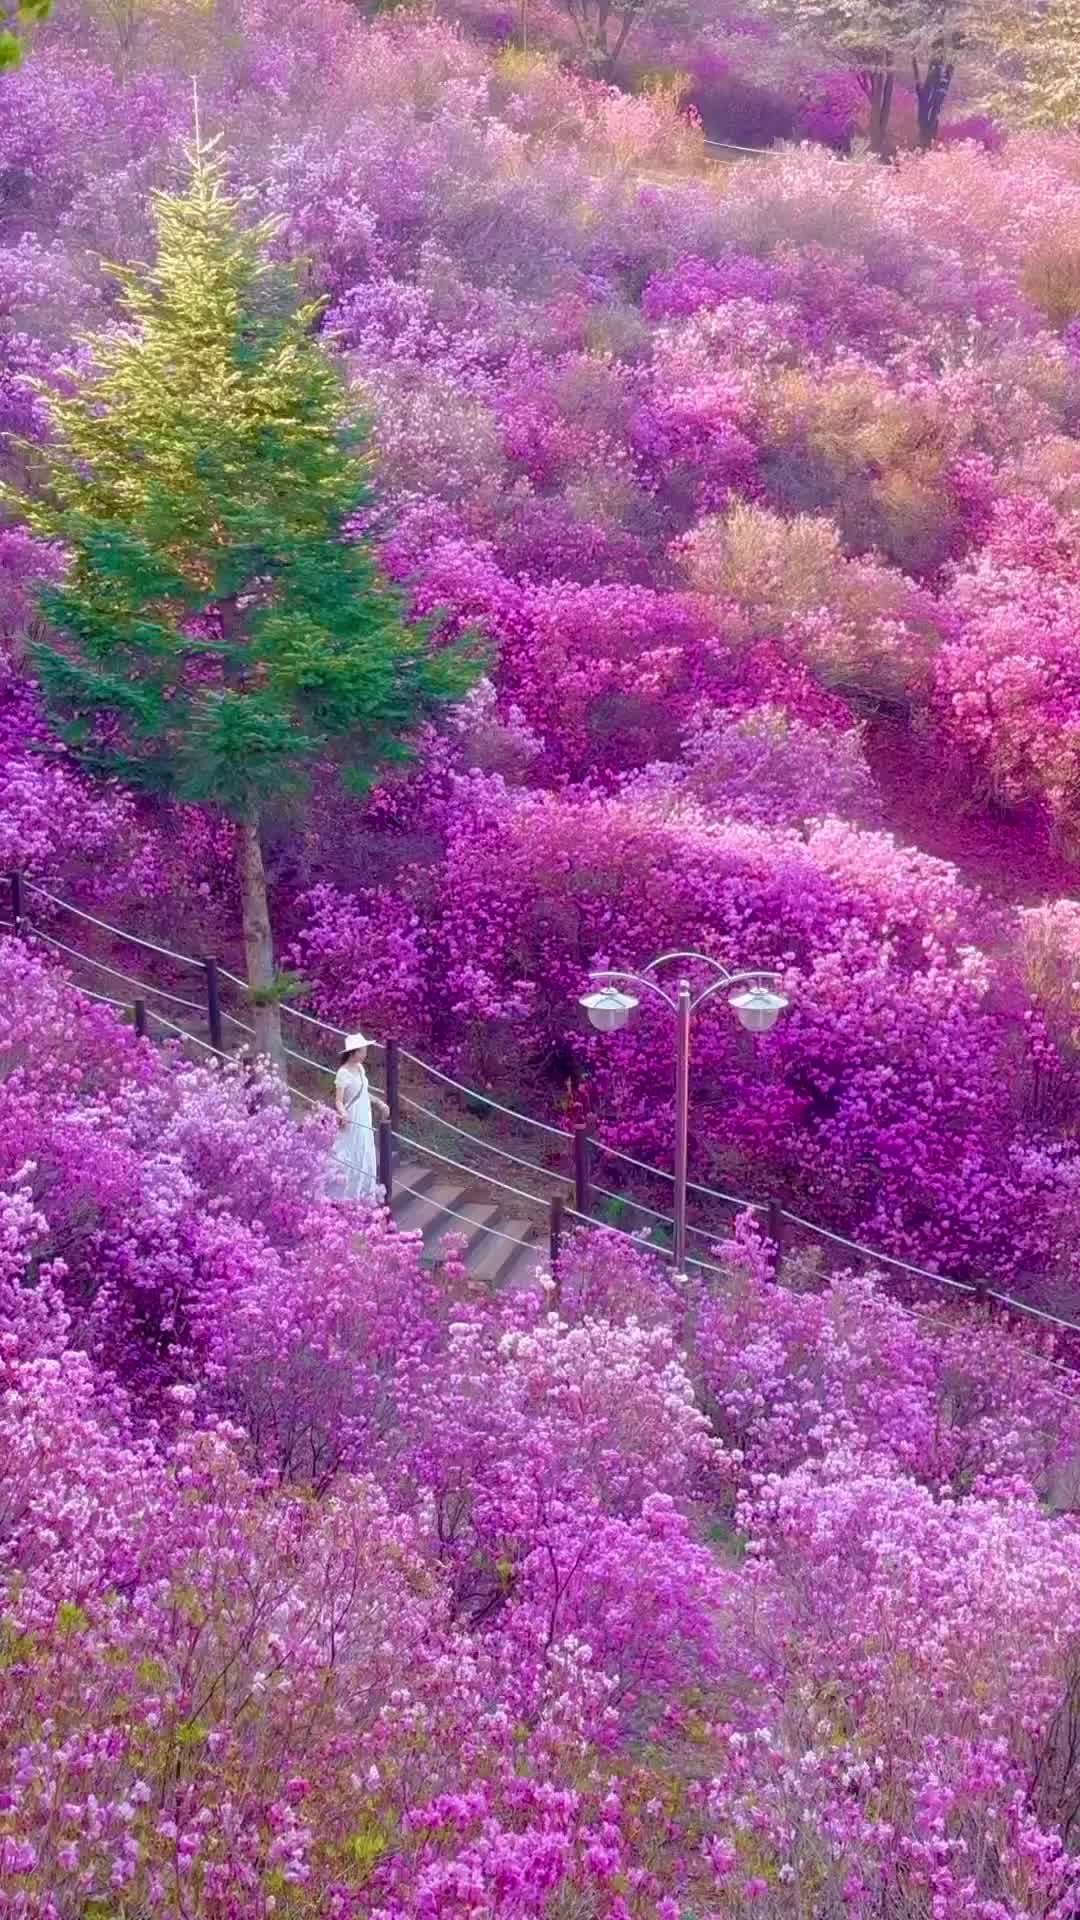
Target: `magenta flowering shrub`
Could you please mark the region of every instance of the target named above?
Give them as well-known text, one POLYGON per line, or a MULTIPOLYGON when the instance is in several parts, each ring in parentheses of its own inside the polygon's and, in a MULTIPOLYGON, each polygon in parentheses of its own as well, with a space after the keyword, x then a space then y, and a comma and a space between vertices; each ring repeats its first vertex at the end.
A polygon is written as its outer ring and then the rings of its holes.
MULTIPOLYGON (((991 1911, 981 1870, 987 1844, 1002 1863, 994 1894, 1003 1912, 1062 1912, 1074 1894, 1076 1868, 1055 1828, 1062 1769, 1060 1712, 1071 1691, 1069 1659, 1062 1663, 1056 1622, 1067 1626, 1075 1585, 1074 1536, 1028 1502, 940 1501, 913 1483, 841 1452, 825 1463, 769 1479, 743 1517, 752 1530, 750 1585, 768 1596, 787 1628, 785 1639, 762 1644, 762 1657, 778 1688, 793 1687, 803 1704, 786 1738, 770 1732, 760 1747, 730 1735, 725 1786, 754 1832, 763 1894, 788 1868, 787 1883, 843 1888, 849 1905, 868 1911, 881 1895, 898 1904, 935 1897, 965 1916, 991 1911), (1031 1769, 1048 1772, 1046 1798, 1030 1798, 1031 1769), (870 1726, 884 1745, 870 1756, 862 1743, 870 1726), (1028 1580, 1032 1550, 1042 1562, 1038 1589, 1028 1580), (806 1825, 800 1816, 808 1795, 817 1810, 806 1825), (914 1705, 933 1698, 929 1715, 914 1705)), ((723 1789, 711 1805, 726 1808, 723 1789)))
MULTIPOLYGON (((489 679, 392 786, 272 821, 268 847, 278 919, 321 1012, 409 1041, 525 1105, 570 1101, 603 1142, 666 1165, 672 1148, 671 1031, 649 1012, 614 1041, 585 1035, 575 1006, 589 970, 684 945, 782 972, 792 1006, 767 1042, 743 1043, 722 1005, 697 1024, 694 1171, 963 1276, 991 1276, 1075 1316, 1077 1271, 1074 557, 1080 401, 1077 139, 958 126, 937 152, 887 168, 841 157, 862 124, 848 75, 808 73, 746 13, 640 40, 631 95, 513 50, 514 20, 365 19, 331 1, 221 0, 216 10, 153 8, 125 48, 92 12, 66 5, 0 92, 2 472, 17 484, 78 333, 110 313, 100 261, 144 252, 149 191, 173 169, 197 74, 202 117, 302 268, 374 432, 372 524, 388 568, 441 633, 475 626, 490 644, 489 679), (817 141, 709 179, 689 101, 720 138, 817 141), (1061 899, 1033 897, 1024 854, 1052 821, 1061 899), (960 792, 950 864, 904 842, 960 792)), ((1077 1406, 1063 1357, 1010 1323, 775 1252, 742 1221, 707 1281, 681 1288, 640 1240, 577 1234, 528 1291, 490 1298, 451 1260, 437 1280, 389 1222, 323 1200, 325 1123, 298 1126, 267 1075, 164 1060, 62 986, 44 944, 0 950, 0 1906, 22 1920, 428 1917, 793 1920, 803 1911, 869 1920, 1065 1920, 1076 1905, 1077 1406)), ((27 669, 34 582, 63 564, 9 524, 0 534, 0 864, 228 960, 236 929, 230 829, 86 784, 49 740, 27 669)))
POLYGON ((614 1234, 576 1233, 530 1291, 490 1295, 453 1263, 437 1282, 385 1219, 318 1198, 318 1136, 296 1126, 257 1078, 192 1068, 155 1054, 11 942, 3 951, 0 1126, 7 1156, 0 1244, 0 1893, 16 1913, 54 1920, 119 1900, 148 1914, 261 1915, 459 1914, 465 1902, 539 1920, 567 1904, 600 1913, 617 1897, 632 1920, 695 1908, 791 1920, 799 1887, 864 1917, 938 1900, 969 1917, 1062 1914, 1075 1896, 1073 1824, 1077 1540, 1069 1503, 1080 1457, 1080 1399, 1047 1342, 959 1306, 914 1316, 868 1280, 783 1269, 747 1220, 715 1254, 720 1273, 676 1286, 644 1249, 614 1234), (96 1238, 119 1309, 145 1329, 149 1294, 176 1302, 167 1384, 118 1344, 88 1349, 77 1312, 89 1255, 71 1231, 69 1189, 118 1166, 130 1154, 128 1201, 96 1238), (70 1125, 52 1140, 41 1120, 45 1084, 61 1088, 70 1125), (142 1189, 168 1227, 156 1248, 130 1201, 142 1189), (39 1178, 46 1145, 64 1178, 39 1178))
POLYGON ((721 718, 704 704, 685 731, 681 761, 652 763, 627 790, 660 799, 691 799, 732 819, 747 819, 761 824, 794 825, 829 816, 876 824, 881 800, 864 754, 859 730, 811 724, 780 706, 762 704, 721 718))
MULTIPOLYGON (((584 1034, 575 1005, 590 969, 682 945, 781 971, 792 1005, 768 1041, 744 1043, 722 1005, 697 1023, 694 1171, 961 1275, 995 1277, 1075 1316, 1078 911, 1074 903, 1075 529, 1080 398, 1077 139, 967 129, 891 169, 840 157, 862 125, 848 75, 810 73, 745 10, 641 36, 630 95, 512 49, 516 20, 363 17, 333 1, 233 0, 130 17, 72 0, 0 91, 2 474, 17 484, 80 332, 109 318, 101 259, 142 255, 149 190, 172 173, 197 75, 202 118, 302 269, 374 431, 372 525, 388 568, 441 633, 475 626, 490 644, 489 678, 395 784, 273 821, 267 841, 278 920, 320 1011, 409 1041, 523 1104, 570 1102, 603 1142, 666 1165, 672 1148, 671 1030, 649 1012, 614 1041, 584 1034), (688 101, 720 138, 817 141, 709 179, 688 101), (1034 898, 1023 854, 1050 819, 1063 898, 1034 898), (949 863, 904 842, 961 792, 949 863)), ((1067 1352, 986 1312, 774 1248, 741 1219, 693 1284, 619 1232, 574 1233, 530 1288, 492 1297, 451 1257, 437 1277, 388 1220, 322 1198, 327 1123, 297 1124, 268 1075, 163 1057, 64 986, 48 942, 0 948, 0 1907, 15 1919, 368 1920, 684 1919, 1066 1920, 1076 1905, 1077 1402, 1067 1352)), ((0 531, 0 865, 228 961, 237 927, 229 828, 85 783, 48 737, 27 666, 35 582, 63 564, 10 525, 0 531)))
POLYGON ((749 956, 782 972, 793 1002, 781 1028, 749 1053, 722 1001, 697 1021, 695 1048, 695 1165, 699 1176, 734 1192, 795 1192, 810 1212, 949 1269, 1028 1275, 1058 1268, 1061 1207, 1073 1190, 1069 1147, 1030 1157, 1036 1135, 1049 1149, 1049 1108, 1017 1113, 1017 1090, 1057 1069, 1060 1091, 1074 1083, 1064 1031, 1055 1047, 1034 978, 1025 983, 997 958, 1004 923, 946 867, 834 821, 793 829, 718 821, 693 794, 693 775, 676 785, 650 772, 616 798, 590 794, 542 795, 475 772, 443 793, 425 782, 420 804, 442 830, 442 864, 403 866, 393 891, 357 899, 325 886, 311 901, 296 960, 320 986, 319 1006, 339 1024, 362 1011, 363 955, 393 929, 409 979, 439 982, 412 1034, 417 1043, 449 1052, 470 1081, 520 1089, 524 1067, 536 1076, 565 1066, 567 1028, 593 1123, 601 1139, 663 1167, 671 1154, 670 1036, 661 1012, 643 1005, 634 1027, 614 1038, 589 1039, 570 1023, 589 968, 666 948, 701 947, 736 969, 749 956), (399 918, 403 896, 414 909, 406 929, 399 918))
POLYGON ((4 1322, 0 1367, 3 1383, 0 1443, 3 1495, 0 1510, 0 1556, 8 1582, 16 1574, 27 1586, 26 1622, 50 1619, 57 1602, 79 1600, 130 1576, 140 1536, 156 1506, 160 1469, 153 1448, 133 1435, 121 1396, 112 1396, 85 1354, 73 1347, 57 1283, 62 1267, 42 1255, 46 1221, 34 1210, 25 1187, 11 1186, 5 1193, 2 1224, 4 1322))
POLYGON ((326 1126, 318 1119, 307 1141, 293 1126, 280 1085, 261 1071, 224 1075, 211 1068, 175 1075, 163 1072, 150 1047, 118 1032, 110 1010, 81 1008, 46 964, 9 939, 0 951, 4 987, 0 1042, 3 1048, 5 1124, 0 1141, 2 1177, 20 1181, 44 1217, 42 1256, 54 1262, 75 1335, 103 1366, 139 1378, 147 1392, 183 1374, 203 1337, 221 1333, 212 1305, 226 1251, 257 1270, 259 1261, 302 1246, 321 1172, 326 1126))
POLYGON ((955 1495, 1050 1491, 1058 1468, 1070 1467, 1078 1452, 1077 1414, 1053 1369, 1042 1361, 1038 1343, 988 1323, 974 1330, 885 1298, 872 1281, 844 1274, 823 1290, 787 1294, 745 1260, 733 1264, 732 1290, 709 1301, 699 1316, 696 1338, 704 1392, 715 1430, 740 1459, 739 1475, 750 1488, 766 1475, 787 1473, 803 1462, 835 1453, 864 1454, 937 1490, 955 1495), (1020 1367, 1026 1384, 1016 1399, 1009 1380, 1020 1367))
POLYGON ((0 866, 6 873, 16 868, 46 884, 60 880, 82 900, 105 902, 156 890, 158 853, 138 818, 135 802, 119 785, 96 785, 85 778, 51 736, 27 682, 10 663, 0 663, 0 866))
POLYGON ((1051 501, 1021 494, 1000 503, 991 534, 973 565, 958 576, 951 601, 954 626, 940 657, 937 692, 946 726, 997 792, 1014 801, 1035 793, 1044 798, 1058 828, 1071 838, 1075 805, 1074 733, 1070 714, 1077 687, 1075 603, 1077 590, 1071 503, 1061 512, 1051 501))
MULTIPOLYGON (((984 839, 1006 849, 993 894, 1029 906, 1027 843, 1050 814, 1060 831, 1059 891, 1070 891, 1069 532, 1076 507, 1076 149, 1072 135, 957 139, 888 169, 839 155, 858 129, 849 75, 815 72, 749 9, 642 27, 621 91, 566 70, 551 8, 533 22, 547 50, 522 56, 500 26, 409 15, 368 20, 325 0, 297 15, 279 0, 220 0, 216 15, 164 6, 124 25, 110 9, 68 7, 0 100, 7 227, 0 262, 5 334, 0 399, 4 476, 16 482, 78 332, 108 319, 111 294, 98 262, 145 251, 148 192, 173 169, 196 75, 204 126, 223 130, 235 178, 279 224, 374 429, 375 527, 387 567, 443 632, 474 624, 491 644, 487 706, 420 750, 417 776, 370 798, 273 822, 269 848, 278 919, 323 1007, 414 1038, 493 1077, 523 1055, 537 1102, 574 1096, 612 1140, 653 1157, 670 1150, 666 1055, 657 1029, 607 1054, 583 1049, 573 1003, 588 965, 646 959, 667 937, 792 969, 799 1009, 758 1075, 710 1030, 700 1059, 700 1168, 795 1199, 899 1252, 1069 1286, 1074 1190, 1071 1028, 1045 968, 1033 986, 1020 918, 972 915, 962 939, 945 938, 888 836, 930 835, 958 791, 970 802, 946 849, 985 878, 984 839), (739 827, 821 846, 816 821, 843 820, 854 933, 819 900, 817 875, 758 845, 815 910, 768 929, 701 847, 739 827), (812 140, 710 179, 688 100, 722 138, 812 140), (497 902, 463 846, 468 834, 506 866, 506 900, 497 902), (932 772, 931 793, 905 792, 905 746, 932 772), (675 912, 663 866, 698 868, 675 912), (900 944, 873 904, 883 885, 908 933, 900 944), (496 831, 493 775, 513 791, 496 831)), ((0 539, 0 615, 13 648, 3 696, 2 858, 129 913, 192 953, 236 951, 232 838, 206 818, 90 793, 46 746, 22 656, 35 578, 62 563, 7 527, 0 539)))

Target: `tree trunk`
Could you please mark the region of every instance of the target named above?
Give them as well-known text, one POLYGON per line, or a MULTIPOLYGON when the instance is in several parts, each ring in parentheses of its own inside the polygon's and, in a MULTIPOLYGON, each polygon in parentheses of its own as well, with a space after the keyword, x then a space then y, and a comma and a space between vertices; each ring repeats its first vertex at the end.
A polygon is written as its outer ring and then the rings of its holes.
POLYGON ((954 66, 941 55, 935 55, 929 60, 925 74, 921 72, 917 61, 913 63, 918 116, 918 135, 920 148, 926 150, 933 146, 937 138, 943 109, 952 83, 954 66))
POLYGON ((265 870, 257 815, 253 815, 241 824, 240 870, 243 929, 248 983, 254 994, 253 1017, 256 1052, 267 1056, 284 1077, 285 1067, 279 1002, 267 997, 274 986, 275 968, 265 870))
POLYGON ((890 157, 889 130, 895 80, 895 75, 890 57, 881 67, 870 70, 859 78, 869 101, 869 142, 872 152, 883 162, 890 157))

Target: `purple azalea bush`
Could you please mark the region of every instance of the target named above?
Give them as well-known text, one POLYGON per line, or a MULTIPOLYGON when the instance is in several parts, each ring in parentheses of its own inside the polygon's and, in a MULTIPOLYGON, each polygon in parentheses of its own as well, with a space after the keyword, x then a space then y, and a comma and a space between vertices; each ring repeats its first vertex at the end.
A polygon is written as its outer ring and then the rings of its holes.
POLYGON ((0 1891, 8 1912, 50 1920, 101 1910, 205 1916, 543 1914, 795 1914, 804 1895, 854 1913, 1066 1914, 1076 1895, 1072 1748, 1080 1553, 1074 1522, 1080 1402, 1045 1337, 957 1309, 914 1314, 877 1280, 794 1269, 777 1285, 771 1252, 746 1219, 715 1253, 723 1276, 674 1286, 656 1257, 609 1232, 579 1234, 528 1289, 493 1296, 451 1260, 437 1281, 384 1216, 318 1197, 325 1122, 296 1126, 272 1077, 170 1060, 78 995, 51 965, 11 939, 1 947, 0 1463, 0 1891))
MULTIPOLYGON (((648 1013, 614 1040, 583 1033, 575 1005, 590 972, 680 946, 782 974, 790 1010, 767 1040, 744 1045, 721 1005, 697 1024, 694 1172, 931 1266, 1075 1306, 1080 1212, 1077 859, 1080 149, 1073 133, 1005 136, 964 110, 938 150, 885 167, 861 158, 851 77, 796 57, 743 11, 639 40, 627 92, 518 49, 505 11, 363 13, 339 0, 113 9, 70 0, 0 87, 0 458, 16 491, 91 330, 115 319, 106 261, 145 257, 150 193, 175 176, 197 79, 201 118, 302 275, 372 429, 374 495, 365 530, 437 637, 475 629, 488 644, 488 676, 398 777, 358 800, 323 783, 267 830, 275 914, 315 1011, 401 1040, 514 1103, 582 1118, 605 1145, 666 1166, 673 1146, 670 1031, 648 1013), (787 143, 714 177, 700 124, 720 137, 787 143)), ((525 1289, 490 1294, 455 1255, 436 1277, 389 1219, 322 1198, 328 1122, 297 1123, 272 1075, 158 1052, 68 984, 41 940, 0 944, 0 1914, 24 1920, 1022 1920, 1071 1920, 1080 1899, 1078 1409, 1070 1358, 1038 1330, 776 1251, 740 1216, 701 1279, 677 1286, 644 1242, 602 1230, 573 1237, 525 1289)), ((36 587, 65 564, 11 518, 0 532, 0 867, 203 954, 235 942, 234 833, 217 819, 90 782, 52 736, 31 676, 36 587)))

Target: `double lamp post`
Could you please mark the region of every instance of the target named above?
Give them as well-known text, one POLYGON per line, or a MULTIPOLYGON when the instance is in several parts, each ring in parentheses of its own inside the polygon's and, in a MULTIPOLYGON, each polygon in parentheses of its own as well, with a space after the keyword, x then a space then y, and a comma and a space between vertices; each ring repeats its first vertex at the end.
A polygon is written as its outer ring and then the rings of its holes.
POLYGON ((777 990, 781 975, 757 969, 732 973, 704 954, 674 951, 659 955, 639 973, 607 969, 589 974, 594 990, 582 996, 579 1003, 596 1030, 609 1033, 626 1027, 645 993, 662 1002, 676 1021, 674 1215, 674 1268, 677 1275, 686 1275, 690 1045, 692 1016, 722 993, 741 1027, 754 1035, 770 1031, 788 1004, 787 997, 777 990), (695 994, 685 973, 680 976, 674 995, 661 985, 658 975, 677 965, 706 970, 713 977, 695 994))

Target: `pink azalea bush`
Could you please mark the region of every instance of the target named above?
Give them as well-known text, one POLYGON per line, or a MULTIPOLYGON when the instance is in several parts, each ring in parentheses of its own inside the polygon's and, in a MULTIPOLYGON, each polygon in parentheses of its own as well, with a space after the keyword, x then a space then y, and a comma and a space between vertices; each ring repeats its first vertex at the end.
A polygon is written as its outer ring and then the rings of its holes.
MULTIPOLYGON (((1 90, 0 457, 16 485, 79 332, 112 316, 100 260, 145 252, 148 192, 171 174, 197 73, 201 111, 303 270, 374 429, 376 530, 386 566, 443 632, 477 626, 492 652, 488 680, 394 786, 271 823, 275 909, 319 1011, 417 1044, 484 1085, 585 1117, 604 1145, 667 1165, 672 1145, 669 1030, 649 1014, 614 1042, 583 1035, 575 1006, 590 969, 681 945, 782 972, 792 1007, 769 1040, 744 1046, 721 1007, 697 1027, 694 1171, 962 1276, 993 1275, 1075 1312, 1077 1039, 1075 533, 1080 385, 1076 138, 1000 138, 977 124, 893 169, 839 158, 859 129, 849 81, 806 70, 741 14, 676 44, 642 37, 634 98, 508 48, 515 25, 491 16, 478 38, 427 15, 366 22, 339 5, 223 0, 214 17, 154 11, 127 46, 79 6, 65 7, 1 90), (959 868, 904 844, 906 742, 940 796, 964 793, 973 845, 988 821, 1013 850, 988 896, 959 868), (819 140, 710 182, 689 101, 720 138, 819 140), (1018 878, 1030 823, 1053 825, 1063 898, 1034 901, 1018 878)), ((719 1271, 681 1288, 641 1241, 583 1234, 522 1293, 489 1298, 452 1258, 438 1281, 389 1221, 324 1201, 325 1122, 298 1126, 268 1075, 165 1061, 62 985, 45 940, 0 951, 0 1765, 0 1905, 20 1920, 495 1915, 790 1920, 802 1910, 905 1920, 1066 1920, 1076 1906, 1077 1405, 1063 1355, 1015 1325, 769 1247, 745 1220, 710 1255, 719 1271)), ((63 563, 9 525, 0 540, 0 864, 208 952, 235 939, 230 830, 89 785, 50 738, 28 671, 35 582, 63 563)), ((41 933, 68 936, 35 895, 41 933)))
POLYGON ((149 1914, 454 1915, 477 1908, 517 1917, 559 1912, 794 1914, 806 1888, 868 1918, 886 1901, 897 1911, 1063 1915, 1072 1901, 1077 1543, 1073 1519, 1080 1402, 1045 1338, 956 1308, 915 1316, 868 1281, 785 1272, 746 1221, 716 1253, 720 1273, 674 1288, 654 1258, 614 1234, 580 1233, 526 1291, 491 1296, 452 1262, 437 1283, 383 1216, 318 1197, 322 1125, 297 1127, 260 1077, 170 1062, 73 992, 52 967, 11 941, 1 948, 4 1186, 0 1217, 0 1893, 13 1914, 55 1920, 120 1903, 149 1914), (101 1263, 126 1340, 97 1344, 87 1302, 101 1263), (42 1119, 59 1086, 67 1130, 53 1140, 42 1119), (162 1226, 156 1243, 130 1201, 141 1190, 162 1226))
MULTIPOLYGON (((296 958, 321 983, 320 1008, 341 1025, 381 1003, 360 993, 365 957, 394 932, 409 981, 439 980, 438 1000, 409 1006, 421 1044, 450 1054, 467 1080, 520 1086, 524 1068, 543 1078, 564 1061, 565 1035, 591 964, 612 964, 648 949, 702 947, 735 970, 748 956, 782 972, 793 1006, 773 1035, 748 1052, 722 1001, 697 1021, 695 1059, 695 1169, 699 1177, 734 1193, 794 1191, 813 1216, 842 1225, 856 1214, 871 1241, 942 1262, 945 1271, 999 1269, 1013 1276, 1046 1275, 1070 1255, 1058 1242, 1062 1203, 1073 1188, 1071 1149, 1054 1143, 1041 1086, 1056 1069, 1060 1097, 1073 1085, 1067 1031, 1053 1024, 1045 981, 1001 961, 999 947, 1009 923, 959 883, 952 869, 832 820, 804 830, 718 820, 688 791, 642 775, 625 796, 543 795, 476 772, 442 792, 425 784, 423 818, 437 813, 445 850, 441 869, 404 866, 392 892, 353 897, 327 886, 313 895, 296 958)), ((643 1006, 635 1025, 615 1039, 573 1039, 599 1137, 655 1165, 670 1164, 673 1117, 668 1030, 662 1012, 643 1006)))
MULTIPOLYGON (((148 195, 174 168, 196 74, 204 124, 224 130, 234 176, 277 221, 373 425, 376 491, 371 520, 387 567, 444 632, 476 626, 492 651, 488 688, 441 740, 422 740, 414 779, 270 826, 276 914, 322 1009, 422 1043, 494 1081, 523 1050, 537 1103, 572 1097, 610 1141, 652 1158, 670 1151, 665 1042, 652 1028, 606 1054, 583 1046, 573 1004, 589 966, 643 962, 667 938, 789 971, 795 1010, 759 1074, 710 1029, 700 1063, 700 1169, 811 1205, 833 1222, 934 1263, 1068 1281, 1076 1172, 1067 1116, 1075 1061, 1058 978, 1032 980, 1021 918, 987 911, 960 878, 931 905, 918 863, 890 844, 912 830, 904 745, 933 773, 918 825, 966 795, 950 856, 994 833, 1006 852, 994 892, 1026 909, 1025 842, 1054 820, 1060 892, 1071 890, 1069 558, 1080 391, 1074 137, 960 138, 890 168, 841 157, 856 131, 849 81, 812 68, 746 8, 643 27, 624 92, 512 48, 497 20, 477 34, 429 14, 363 19, 327 0, 297 18, 277 0, 219 0, 218 15, 160 9, 130 26, 69 6, 0 97, 7 219, 1 252, 0 455, 16 485, 80 330, 111 321, 111 284, 95 262, 145 253, 148 195), (710 126, 726 138, 814 137, 712 181, 688 100, 749 118, 710 126), (749 905, 734 867, 771 864, 807 902, 749 905), (466 846, 470 835, 506 863, 506 901, 497 901, 466 846), (825 845, 843 848, 843 906, 818 875, 825 845), (673 862, 692 876, 669 906, 673 862)), ((100 899, 194 953, 233 951, 236 919, 230 832, 208 819, 89 791, 44 733, 25 662, 35 580, 61 563, 10 526, 0 543, 5 666, 0 838, 3 863, 100 899)), ((536 19, 537 46, 563 44, 551 9, 536 19)))
MULTIPOLYGON (((683 945, 782 973, 791 1007, 766 1041, 744 1044, 721 1006, 697 1025, 694 1172, 964 1277, 1004 1279, 1074 1315, 1077 1273, 1076 545, 1080 297, 1076 136, 1002 137, 978 122, 894 168, 841 158, 860 131, 849 76, 809 69, 744 9, 640 35, 633 96, 517 51, 506 15, 364 17, 334 1, 220 0, 216 9, 62 9, 0 91, 0 461, 17 488, 82 331, 113 318, 102 259, 144 255, 149 191, 172 175, 197 75, 201 113, 302 270, 374 432, 373 528, 387 568, 442 633, 476 627, 490 645, 488 679, 393 785, 269 823, 276 918, 320 1012, 411 1041, 487 1087, 586 1119, 604 1147, 667 1165, 673 1143, 669 1028, 648 1013, 615 1041, 584 1035, 575 1006, 590 970, 683 945), (953 864, 907 843, 913 765, 927 769, 924 817, 962 793, 953 864), (692 109, 721 138, 814 140, 711 180, 692 109), (1061 898, 1033 898, 1023 879, 1028 836, 1052 826, 1061 898), (964 868, 991 826, 1005 853, 985 892, 964 868)), ((0 1907, 15 1920, 294 1919, 703 1920, 1067 1920, 1077 1907, 1077 1402, 1069 1348, 926 1287, 916 1291, 708 1219, 710 1271, 683 1285, 640 1238, 577 1233, 524 1290, 490 1296, 451 1251, 438 1278, 386 1216, 323 1198, 327 1121, 295 1122, 280 1085, 253 1065, 196 1068, 156 1051, 66 987, 52 957, 71 926, 34 893, 35 935, 0 947, 0 1907)), ((202 952, 236 953, 231 830, 88 783, 53 742, 33 689, 34 585, 64 563, 9 524, 0 535, 0 865, 202 952)))

